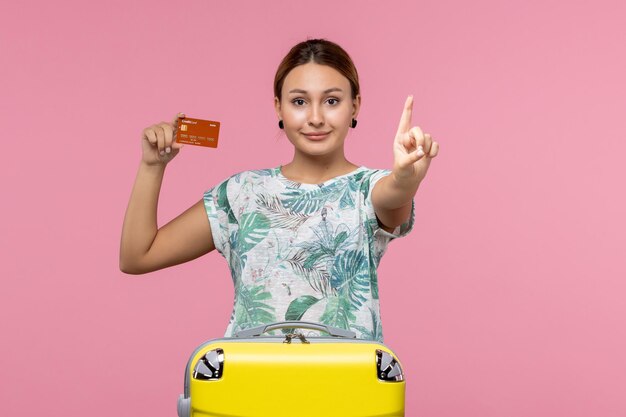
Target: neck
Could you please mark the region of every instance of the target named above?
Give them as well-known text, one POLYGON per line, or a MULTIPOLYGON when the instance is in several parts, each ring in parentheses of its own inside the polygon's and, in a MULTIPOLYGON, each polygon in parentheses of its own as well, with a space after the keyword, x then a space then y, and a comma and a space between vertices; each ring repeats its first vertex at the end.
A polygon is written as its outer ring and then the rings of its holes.
POLYGON ((298 182, 316 184, 321 183, 337 176, 346 174, 359 167, 348 161, 343 153, 338 153, 334 155, 315 156, 303 154, 296 151, 292 161, 282 167, 282 172, 284 176, 298 182))

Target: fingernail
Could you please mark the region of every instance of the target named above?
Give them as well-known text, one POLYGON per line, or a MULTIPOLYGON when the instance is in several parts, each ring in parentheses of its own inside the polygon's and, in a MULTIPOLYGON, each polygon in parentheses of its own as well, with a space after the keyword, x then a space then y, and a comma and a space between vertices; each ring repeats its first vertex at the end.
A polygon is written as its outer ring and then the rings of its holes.
POLYGON ((167 147, 166 150, 167 153, 170 153, 171 151, 170 147, 167 147))
POLYGON ((423 156, 424 154, 423 147, 420 145, 418 148, 417 155, 419 156, 423 156))
POLYGON ((164 155, 165 153, 162 149, 160 152, 160 155, 164 155))

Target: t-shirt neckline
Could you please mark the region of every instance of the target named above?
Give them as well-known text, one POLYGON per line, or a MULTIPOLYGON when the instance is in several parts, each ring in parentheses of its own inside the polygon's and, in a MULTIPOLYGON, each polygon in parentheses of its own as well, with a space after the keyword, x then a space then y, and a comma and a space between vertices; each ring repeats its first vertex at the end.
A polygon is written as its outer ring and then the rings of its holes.
POLYGON ((352 171, 329 179, 323 182, 318 184, 310 183, 302 183, 288 179, 282 173, 282 164, 274 168, 274 173, 276 177, 282 180, 296 185, 301 188, 313 188, 317 187, 319 188, 327 186, 339 180, 356 174, 366 169, 366 167, 361 165, 356 168, 352 171))

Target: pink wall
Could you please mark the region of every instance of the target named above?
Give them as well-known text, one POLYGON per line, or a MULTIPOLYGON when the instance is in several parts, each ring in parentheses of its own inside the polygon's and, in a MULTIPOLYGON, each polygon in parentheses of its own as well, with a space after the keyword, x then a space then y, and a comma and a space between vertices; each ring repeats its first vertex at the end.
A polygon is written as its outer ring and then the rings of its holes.
POLYGON ((394 2, 330 1, 306 2, 142 1, 91 2, 63 0, 59 2, 4 2, 0 15, 2 158, 1 274, 0 415, 93 416, 173 416, 188 354, 202 341, 223 335, 232 306, 233 289, 225 261, 215 252, 190 263, 142 276, 124 275, 117 267, 122 221, 139 162, 141 129, 180 112, 223 122, 218 150, 187 146, 167 169, 160 200, 161 225, 200 199, 204 191, 228 175, 245 169, 270 167, 290 161, 291 147, 279 130, 272 104, 272 81, 277 64, 292 45, 309 37, 324 37, 343 45, 355 60, 362 82, 363 105, 357 128, 348 137, 347 153, 352 160, 371 167, 391 167, 392 142, 406 94, 415 94, 413 121, 440 141, 441 150, 416 198, 418 223, 412 235, 392 243, 379 269, 385 342, 399 354, 408 375, 407 417, 626 416, 626 269, 625 126, 626 92, 626 9, 622 1, 472 1, 394 2))

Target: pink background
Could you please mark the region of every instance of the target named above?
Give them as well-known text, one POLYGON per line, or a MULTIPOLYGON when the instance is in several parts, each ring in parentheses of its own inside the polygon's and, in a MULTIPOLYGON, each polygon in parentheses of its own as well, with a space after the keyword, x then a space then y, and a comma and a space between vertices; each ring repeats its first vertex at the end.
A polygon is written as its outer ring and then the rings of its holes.
MULTIPOLYGON (((4 2, 0 15, 2 159, 1 274, 0 415, 93 416, 175 416, 186 360, 198 343, 223 335, 232 308, 233 288, 225 260, 216 252, 186 264, 142 276, 124 275, 117 266, 122 221, 140 160, 140 135, 144 127, 171 118, 178 112, 223 122, 218 150, 187 146, 167 168, 159 205, 160 226, 200 199, 204 191, 229 175, 245 169, 273 167, 290 160, 292 147, 278 128, 272 102, 272 80, 278 63, 291 46, 309 37, 323 37, 341 44, 353 57, 361 78, 363 101, 358 127, 348 135, 347 154, 352 161, 372 167, 390 168, 392 140, 406 95, 415 94, 413 121, 440 142, 442 148, 416 198, 418 224, 411 235, 391 244, 379 270, 385 343, 397 352, 407 374, 407 416, 626 416, 626 326, 625 197, 626 11, 622 1, 464 1, 400 2, 326 1, 220 2, 218 1, 4 2)), ((277 398, 277 407, 290 403, 289 399, 277 398)))

